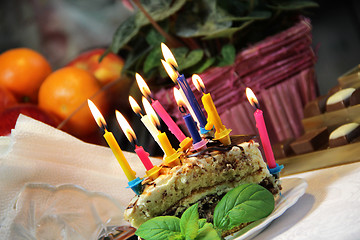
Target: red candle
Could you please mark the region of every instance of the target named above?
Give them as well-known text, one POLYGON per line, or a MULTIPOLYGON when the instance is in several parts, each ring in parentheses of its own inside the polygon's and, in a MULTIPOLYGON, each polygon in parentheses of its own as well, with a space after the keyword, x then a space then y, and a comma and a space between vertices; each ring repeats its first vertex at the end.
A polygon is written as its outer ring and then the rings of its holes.
POLYGON ((259 109, 259 105, 257 99, 254 94, 250 88, 246 88, 246 94, 250 104, 256 108, 256 110, 254 113, 255 120, 256 122, 256 126, 258 130, 260 138, 263 148, 266 160, 268 165, 270 169, 276 168, 276 164, 274 156, 269 138, 264 119, 263 115, 263 111, 259 109))
POLYGON ((135 133, 129 124, 124 117, 120 112, 116 110, 115 112, 116 114, 116 118, 119 124, 125 135, 128 139, 134 146, 135 147, 135 151, 138 156, 147 170, 149 170, 153 168, 154 167, 149 158, 149 153, 146 152, 143 148, 143 147, 137 145, 136 142, 137 142, 135 133))
POLYGON ((149 158, 149 153, 144 150, 143 147, 135 145, 135 151, 138 156, 142 162, 145 167, 147 171, 153 168, 154 167, 149 158))

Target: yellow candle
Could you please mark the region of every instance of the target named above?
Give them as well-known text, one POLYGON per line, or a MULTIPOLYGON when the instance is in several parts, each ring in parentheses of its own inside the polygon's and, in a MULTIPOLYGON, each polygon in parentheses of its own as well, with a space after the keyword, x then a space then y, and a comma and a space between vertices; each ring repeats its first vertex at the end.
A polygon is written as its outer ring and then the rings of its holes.
POLYGON ((136 177, 136 172, 133 171, 130 166, 126 159, 113 134, 105 129, 105 134, 103 135, 110 148, 118 161, 126 176, 129 182, 135 179, 136 177))
POLYGON ((166 133, 163 132, 158 134, 158 138, 164 151, 166 156, 170 156, 176 153, 176 151, 172 146, 166 134, 166 133))
POLYGON ((216 131, 215 134, 215 140, 219 140, 221 142, 225 145, 229 145, 231 143, 230 140, 229 134, 231 131, 231 129, 228 129, 223 125, 219 115, 214 104, 211 96, 210 93, 206 93, 208 94, 203 94, 202 99, 203 104, 206 111, 208 115, 207 122, 206 126, 205 127, 206 130, 211 130, 214 126, 216 131))
POLYGON ((167 133, 159 133, 158 137, 161 144, 166 155, 164 156, 164 160, 165 164, 171 167, 173 167, 180 164, 180 160, 179 158, 181 154, 181 151, 176 151, 172 146, 166 134, 167 133))

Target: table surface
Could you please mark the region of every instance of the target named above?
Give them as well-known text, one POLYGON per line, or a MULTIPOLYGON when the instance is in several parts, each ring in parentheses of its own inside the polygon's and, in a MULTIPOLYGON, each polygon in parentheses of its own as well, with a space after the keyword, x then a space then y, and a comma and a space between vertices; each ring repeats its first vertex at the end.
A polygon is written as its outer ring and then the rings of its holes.
POLYGON ((305 179, 308 183, 308 187, 305 194, 301 197, 295 205, 290 208, 280 217, 272 222, 267 228, 254 238, 255 240, 278 239, 345 239, 360 239, 360 163, 354 163, 298 174, 291 175, 283 178, 291 178, 296 177, 305 179))
MULTIPOLYGON (((3 240, 1 232, 6 232, 11 222, 10 217, 5 226, 3 220, 8 218, 9 213, 14 213, 13 201, 21 190, 26 182, 44 182, 55 186, 66 183, 76 184, 92 192, 103 192, 126 205, 131 197, 124 191, 118 191, 125 188, 125 177, 114 158, 110 149, 85 143, 51 127, 23 116, 18 122, 11 139, 6 137, 0 138, 0 235, 3 240), (64 171, 59 171, 60 167, 64 171)), ((281 178, 304 178, 308 184, 306 192, 295 205, 288 209, 284 214, 274 221, 262 232, 254 238, 255 240, 280 239, 342 239, 351 240, 360 238, 360 162, 356 162, 287 176, 281 178)), ((144 170, 140 161, 135 161, 136 154, 124 152, 129 160, 138 168, 144 170)), ((346 163, 348 159, 347 150, 341 156, 346 163)), ((304 159, 301 164, 306 165, 312 163, 304 159)), ((358 148, 353 145, 354 152, 358 148)))

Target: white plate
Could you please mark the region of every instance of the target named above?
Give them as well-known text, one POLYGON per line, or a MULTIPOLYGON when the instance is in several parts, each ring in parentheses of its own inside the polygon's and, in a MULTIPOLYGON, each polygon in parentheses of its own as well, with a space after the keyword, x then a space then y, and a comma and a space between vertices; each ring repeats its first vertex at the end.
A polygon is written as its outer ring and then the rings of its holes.
POLYGON ((282 187, 281 195, 276 199, 275 204, 275 208, 273 212, 266 218, 257 221, 249 225, 243 229, 225 238, 227 240, 241 240, 250 239, 256 236, 262 231, 274 220, 279 217, 289 208, 295 204, 298 200, 305 192, 308 185, 304 179, 300 178, 287 178, 285 179, 281 179, 281 183, 282 187))
MULTIPOLYGON (((15 217, 10 230, 10 239, 32 239, 86 240, 93 239, 97 239, 100 232, 104 232, 112 226, 118 226, 122 224, 123 207, 109 196, 102 193, 91 192, 79 186, 69 184, 57 186, 41 183, 30 183, 25 185, 19 195, 14 208, 15 212, 15 217)), ((274 212, 266 218, 255 222, 238 232, 226 238, 228 240, 238 240, 249 239, 257 235, 275 219, 282 215, 286 210, 295 204, 300 197, 304 194, 308 184, 302 178, 287 178, 282 180, 282 194, 276 199, 274 212)))

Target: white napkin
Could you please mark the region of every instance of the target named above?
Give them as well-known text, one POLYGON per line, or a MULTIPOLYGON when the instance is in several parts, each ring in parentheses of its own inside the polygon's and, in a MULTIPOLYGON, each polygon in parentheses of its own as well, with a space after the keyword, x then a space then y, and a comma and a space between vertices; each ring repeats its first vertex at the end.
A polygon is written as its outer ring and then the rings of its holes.
MULTIPOLYGON (((89 191, 104 193, 119 202, 121 206, 125 207, 134 195, 133 191, 126 188, 128 181, 110 148, 100 146, 86 143, 64 132, 38 121, 20 114, 15 127, 9 137, 0 137, 0 236, 8 236, 10 230, 10 226, 14 218, 14 207, 15 201, 21 191, 26 184, 33 183, 46 183, 55 186, 65 184, 74 184, 82 187, 89 191)), ((145 170, 141 162, 135 154, 123 151, 125 156, 133 170, 137 172, 137 176, 144 177, 145 170)), ((150 158, 154 165, 159 164, 161 159, 150 158)))

